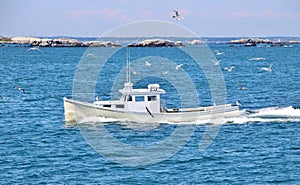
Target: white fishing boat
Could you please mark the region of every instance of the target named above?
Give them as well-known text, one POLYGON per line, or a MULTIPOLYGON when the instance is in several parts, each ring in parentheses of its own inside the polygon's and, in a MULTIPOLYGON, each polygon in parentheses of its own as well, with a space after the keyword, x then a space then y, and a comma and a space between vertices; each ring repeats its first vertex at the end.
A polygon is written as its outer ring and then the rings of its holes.
POLYGON ((138 122, 155 122, 157 123, 172 122, 176 123, 181 122, 189 122, 203 120, 207 120, 220 117, 234 117, 240 114, 238 106, 232 106, 231 104, 219 105, 215 105, 206 107, 188 108, 175 108, 169 109, 161 106, 160 95, 165 93, 164 89, 160 89, 159 84, 149 84, 147 89, 132 89, 132 83, 127 82, 122 90, 120 90, 121 96, 120 100, 103 101, 97 100, 92 103, 78 101, 73 99, 64 98, 65 120, 68 121, 78 121, 83 118, 88 117, 98 117, 111 118, 123 120, 128 120, 138 122))
POLYGON ((77 122, 86 117, 98 117, 111 118, 119 120, 127 120, 136 122, 151 123, 159 123, 174 122, 172 123, 189 122, 207 120, 218 118, 222 118, 235 117, 240 115, 239 107, 230 104, 206 106, 207 107, 183 108, 167 108, 162 106, 161 101, 161 94, 166 94, 165 90, 161 89, 159 84, 148 84, 148 87, 143 89, 134 89, 133 85, 130 81, 130 64, 127 59, 127 81, 124 85, 123 89, 119 90, 121 96, 119 100, 108 100, 110 101, 99 100, 98 96, 94 102, 84 102, 64 97, 65 121, 70 122, 77 121, 77 122))

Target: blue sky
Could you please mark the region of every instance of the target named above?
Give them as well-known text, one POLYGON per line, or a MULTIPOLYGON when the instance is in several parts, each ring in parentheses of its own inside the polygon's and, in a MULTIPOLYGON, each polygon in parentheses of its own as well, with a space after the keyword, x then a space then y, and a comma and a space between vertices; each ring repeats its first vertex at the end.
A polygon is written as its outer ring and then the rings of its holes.
POLYGON ((0 0, 0 36, 100 36, 109 30, 130 22, 146 20, 158 20, 169 21, 183 26, 198 34, 200 37, 213 36, 217 37, 230 36, 300 36, 300 0, 0 0), (184 18, 184 20, 178 21, 172 19, 173 9, 179 10, 184 18))

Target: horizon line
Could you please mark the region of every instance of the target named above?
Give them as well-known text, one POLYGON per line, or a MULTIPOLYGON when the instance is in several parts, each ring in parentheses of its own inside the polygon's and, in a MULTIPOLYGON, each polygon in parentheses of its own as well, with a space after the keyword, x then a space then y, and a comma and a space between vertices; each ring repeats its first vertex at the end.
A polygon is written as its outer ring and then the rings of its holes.
MULTIPOLYGON (((41 35, 18 35, 8 36, 0 35, 0 37, 6 37, 10 38, 17 37, 31 37, 44 38, 51 37, 70 38, 141 38, 145 37, 146 38, 150 36, 145 36, 127 37, 112 37, 94 36, 85 36, 79 35, 75 36, 69 35, 51 35, 53 36, 47 35, 49 36, 41 35)), ((186 37, 170 36, 165 38, 201 38, 199 39, 204 38, 287 38, 291 37, 296 38, 300 38, 300 34, 299 36, 290 35, 286 35, 282 36, 283 35, 263 36, 242 36, 238 35, 240 36, 208 36, 190 37, 186 37)), ((152 38, 155 37, 166 37, 164 36, 151 36, 152 38)))

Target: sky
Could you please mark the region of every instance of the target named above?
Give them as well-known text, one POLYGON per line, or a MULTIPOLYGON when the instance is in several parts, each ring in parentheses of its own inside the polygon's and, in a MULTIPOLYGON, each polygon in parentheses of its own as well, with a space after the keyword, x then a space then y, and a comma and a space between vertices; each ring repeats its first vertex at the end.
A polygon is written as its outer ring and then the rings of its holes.
POLYGON ((99 37, 109 31, 119 26, 133 22, 147 20, 159 20, 166 21, 183 26, 202 37, 244 37, 248 36, 255 37, 278 36, 300 36, 300 0, 0 0, 0 36, 63 36, 86 37, 99 37), (185 19, 180 21, 172 19, 174 9, 178 10, 185 19))

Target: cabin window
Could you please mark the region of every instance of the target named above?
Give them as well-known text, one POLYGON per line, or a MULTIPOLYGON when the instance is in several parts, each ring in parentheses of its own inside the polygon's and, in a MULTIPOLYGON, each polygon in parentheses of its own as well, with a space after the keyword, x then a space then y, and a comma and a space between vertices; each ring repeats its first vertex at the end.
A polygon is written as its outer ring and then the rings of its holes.
POLYGON ((136 102, 143 102, 144 100, 144 96, 136 96, 135 99, 136 102))
POLYGON ((127 97, 127 101, 132 101, 132 96, 128 95, 127 97))
POLYGON ((117 103, 116 108, 124 108, 124 105, 122 104, 118 104, 117 103))
POLYGON ((148 96, 148 101, 156 101, 157 100, 157 96, 148 96))
POLYGON ((111 107, 111 105, 103 105, 103 107, 111 107))

